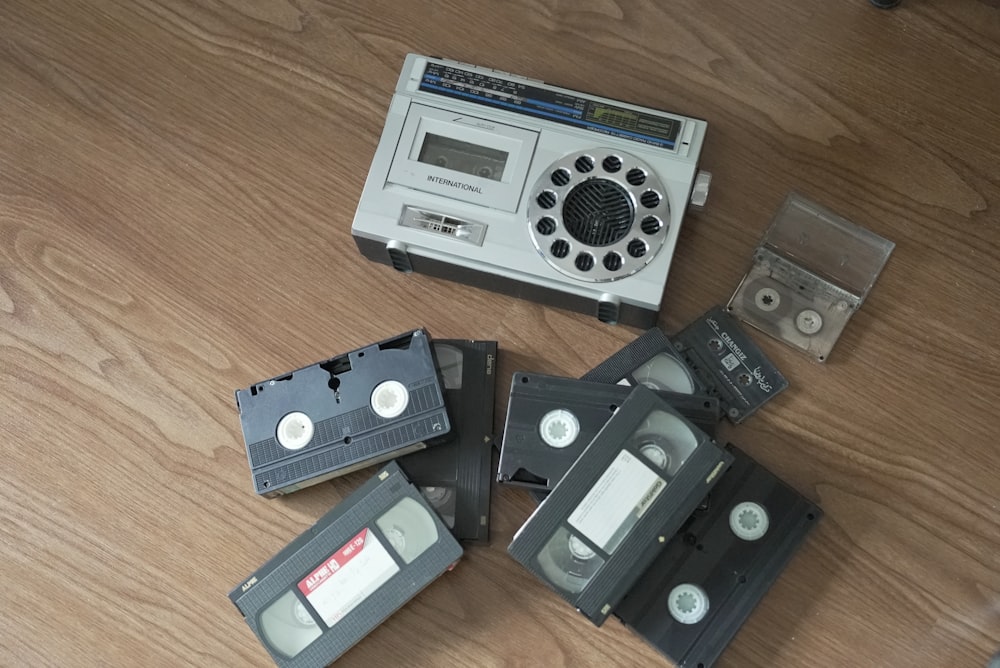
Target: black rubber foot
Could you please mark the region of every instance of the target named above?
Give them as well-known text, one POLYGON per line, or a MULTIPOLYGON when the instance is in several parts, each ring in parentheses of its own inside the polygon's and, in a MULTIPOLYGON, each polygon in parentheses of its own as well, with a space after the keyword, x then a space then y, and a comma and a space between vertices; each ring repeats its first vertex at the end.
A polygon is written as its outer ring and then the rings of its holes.
POLYGON ((876 7, 882 9, 890 9, 900 4, 901 0, 870 0, 871 4, 876 7))

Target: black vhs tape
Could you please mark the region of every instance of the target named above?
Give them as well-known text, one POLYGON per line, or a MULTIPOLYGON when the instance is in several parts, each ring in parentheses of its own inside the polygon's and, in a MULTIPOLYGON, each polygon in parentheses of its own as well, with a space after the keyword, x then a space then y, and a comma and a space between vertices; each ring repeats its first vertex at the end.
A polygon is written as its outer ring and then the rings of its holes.
POLYGON ((462 554, 462 548, 395 462, 391 462, 231 592, 230 598, 280 668, 322 668, 334 661, 439 576, 452 567, 462 554))
POLYGON ((453 427, 448 435, 429 441, 427 448, 402 457, 397 460, 411 481, 415 483, 459 540, 487 541, 489 531, 495 380, 498 346, 496 341, 434 340, 432 344, 444 386, 445 400, 453 427))
POLYGON ((728 446, 734 461, 699 508, 662 551, 615 610, 615 616, 679 666, 707 668, 715 662, 782 571, 823 513, 820 508, 789 487, 735 446, 728 446))
POLYGON ((507 551, 594 623, 599 626, 708 492, 732 458, 655 394, 643 387, 636 387, 544 501, 515 535, 507 551), (654 456, 649 446, 659 450, 654 456))
MULTIPOLYGON (((547 375, 518 372, 513 376, 503 437, 497 479, 501 482, 547 491, 553 488, 631 392, 632 388, 547 375)), ((705 395, 692 395, 669 392, 656 392, 662 399, 701 430, 713 437, 721 415, 718 399, 705 395)), ((652 446, 647 446, 649 456, 660 461, 664 455, 655 454, 652 446)))
POLYGON ((283 494, 425 447, 425 440, 449 433, 451 427, 426 331, 415 330, 236 391, 236 396, 255 492, 268 496, 283 494))
POLYGON ((582 379, 596 382, 646 386, 656 390, 669 390, 689 394, 706 393, 719 398, 724 413, 733 423, 740 423, 788 386, 788 382, 740 326, 735 319, 720 307, 714 307, 673 337, 668 337, 658 328, 652 328, 584 375, 582 379))

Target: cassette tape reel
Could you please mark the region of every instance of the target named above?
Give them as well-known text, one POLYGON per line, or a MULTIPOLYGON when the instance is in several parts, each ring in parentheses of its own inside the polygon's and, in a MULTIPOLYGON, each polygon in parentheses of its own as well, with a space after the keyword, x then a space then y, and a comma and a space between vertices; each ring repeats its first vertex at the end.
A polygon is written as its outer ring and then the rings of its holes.
POLYGON ((498 347, 496 341, 436 340, 432 344, 436 361, 444 386, 445 401, 451 418, 451 432, 445 436, 429 440, 425 449, 400 457, 397 461, 457 538, 470 541, 487 541, 489 532, 495 381, 498 347))
POLYGON ((548 580, 558 588, 573 594, 579 594, 590 581, 604 563, 604 559, 581 539, 564 527, 560 526, 538 554, 538 563, 548 580))
POLYGON ((635 388, 526 523, 518 531, 508 549, 511 555, 598 626, 711 488, 731 457, 720 450, 708 437, 673 410, 654 393, 641 386, 635 388))
POLYGON ((448 570, 461 557, 462 549, 393 461, 232 591, 229 596, 280 668, 326 667, 436 578, 448 570))
POLYGON ((602 321, 648 327, 655 323, 687 205, 704 206, 712 175, 697 169, 707 127, 703 120, 603 98, 468 64, 411 54, 407 55, 351 229, 362 255, 402 271, 428 274, 597 316, 602 321))
POLYGON ((437 486, 423 486, 419 487, 421 493, 447 526, 454 531, 457 500, 457 494, 456 489, 452 486, 441 485, 437 486))
POLYGON ((322 631, 306 606, 290 589, 261 613, 259 623, 263 640, 282 656, 293 657, 298 655, 302 650, 322 635, 322 631))
POLYGON ((425 447, 427 440, 448 434, 451 427, 426 331, 416 330, 253 385, 235 393, 255 491, 266 496, 284 494, 425 447))
POLYGON ((679 666, 707 668, 714 663, 793 556, 823 513, 818 507, 790 488, 736 447, 731 445, 726 447, 734 461, 702 503, 643 574, 615 610, 615 616, 679 666))
POLYGON ((437 525, 432 514, 422 505, 412 498, 403 498, 376 520, 376 524, 381 530, 404 563, 409 564, 433 545, 438 539, 437 525))
POLYGON ((582 376, 581 379, 601 383, 615 383, 633 386, 641 384, 653 390, 674 392, 681 394, 696 394, 705 393, 708 387, 676 350, 675 344, 658 328, 653 327, 603 362, 582 376))
POLYGON ((806 353, 821 362, 825 361, 853 313, 860 308, 894 248, 894 243, 856 225, 793 192, 783 204, 754 254, 753 264, 730 300, 728 308, 745 322, 806 353))

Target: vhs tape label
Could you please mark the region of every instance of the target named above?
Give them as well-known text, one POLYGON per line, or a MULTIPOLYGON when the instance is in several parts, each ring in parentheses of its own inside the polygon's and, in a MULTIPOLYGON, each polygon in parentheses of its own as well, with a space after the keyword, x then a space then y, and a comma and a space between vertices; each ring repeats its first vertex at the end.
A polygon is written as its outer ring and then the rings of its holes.
POLYGON ((333 626, 401 569, 374 534, 366 527, 343 547, 298 584, 299 589, 327 625, 333 626))
POLYGON ((568 523, 607 553, 612 554, 635 524, 665 487, 666 482, 627 450, 623 449, 569 517, 568 523))

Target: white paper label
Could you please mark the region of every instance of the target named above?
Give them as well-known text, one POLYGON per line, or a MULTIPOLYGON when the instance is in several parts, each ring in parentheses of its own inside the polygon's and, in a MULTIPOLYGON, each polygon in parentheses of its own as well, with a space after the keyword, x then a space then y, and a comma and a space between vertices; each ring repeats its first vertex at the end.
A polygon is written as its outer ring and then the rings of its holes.
POLYGON ((328 626, 334 625, 401 569, 372 532, 367 527, 314 570, 309 576, 299 582, 299 589, 328 626))
POLYGON ((666 486, 666 482, 651 469, 630 452, 623 449, 568 518, 569 524, 608 554, 612 554, 628 533, 666 486))
POLYGON ((741 364, 738 358, 733 354, 729 353, 721 361, 725 369, 730 372, 737 368, 741 364))

